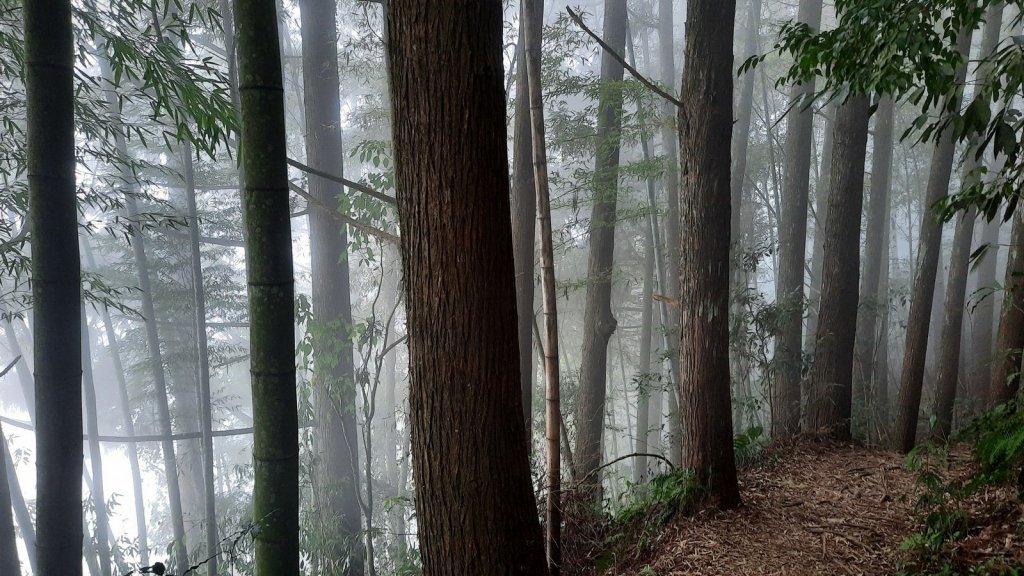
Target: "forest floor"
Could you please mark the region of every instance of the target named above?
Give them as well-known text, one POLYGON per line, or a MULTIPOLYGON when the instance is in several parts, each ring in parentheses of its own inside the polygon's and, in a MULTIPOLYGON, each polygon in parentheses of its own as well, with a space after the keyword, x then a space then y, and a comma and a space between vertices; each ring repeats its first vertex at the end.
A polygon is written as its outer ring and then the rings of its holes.
MULTIPOLYGON (((849 445, 836 446, 808 442, 767 451, 757 464, 741 471, 742 508, 726 512, 709 511, 686 517, 678 515, 643 545, 618 546, 614 566, 603 574, 619 576, 718 575, 877 575, 901 573, 911 554, 900 547, 906 539, 921 530, 921 520, 913 508, 922 490, 917 472, 908 469, 902 455, 849 445)), ((1024 540, 1022 532, 1020 503, 1010 488, 985 489, 960 504, 967 514, 967 537, 946 548, 952 566, 972 566, 990 561, 997 565, 1024 567, 1024 540)), ((970 453, 965 449, 951 453, 948 474, 966 476, 971 470, 970 453)))

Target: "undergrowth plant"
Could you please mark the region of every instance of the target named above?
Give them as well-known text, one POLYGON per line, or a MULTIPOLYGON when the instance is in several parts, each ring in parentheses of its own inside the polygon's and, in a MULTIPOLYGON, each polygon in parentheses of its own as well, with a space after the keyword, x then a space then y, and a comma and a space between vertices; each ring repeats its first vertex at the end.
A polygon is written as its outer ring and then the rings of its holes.
POLYGON ((914 504, 914 510, 922 524, 921 531, 906 539, 900 547, 909 554, 901 573, 907 576, 923 574, 949 576, 957 575, 990 574, 1021 575, 1020 568, 1005 566, 993 560, 960 569, 955 566, 952 544, 968 536, 971 520, 963 502, 985 486, 1014 484, 1018 492, 1018 499, 1024 498, 1024 417, 1012 402, 1001 405, 977 418, 954 439, 972 444, 976 470, 966 478, 949 477, 948 448, 925 443, 909 453, 907 461, 908 467, 919 472, 916 481, 920 491, 914 504))

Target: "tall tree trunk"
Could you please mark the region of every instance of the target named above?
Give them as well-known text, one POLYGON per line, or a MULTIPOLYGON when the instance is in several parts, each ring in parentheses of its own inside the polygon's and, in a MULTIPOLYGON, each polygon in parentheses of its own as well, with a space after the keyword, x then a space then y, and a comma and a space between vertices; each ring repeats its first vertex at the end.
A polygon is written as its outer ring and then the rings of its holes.
POLYGON ((1004 292, 996 348, 996 356, 993 363, 991 384, 989 390, 989 405, 1012 401, 1017 395, 1020 384, 1021 361, 1024 344, 1024 210, 1016 210, 1013 216, 1013 222, 1004 282, 1004 292))
POLYGON ((646 454, 650 452, 648 443, 650 428, 650 394, 655 385, 661 385, 652 379, 651 366, 651 342, 653 330, 653 294, 655 265, 654 252, 655 248, 650 227, 645 228, 645 256, 641 308, 641 320, 639 358, 635 379, 638 385, 637 412, 635 438, 635 452, 640 455, 633 460, 633 483, 638 485, 646 480, 648 464, 646 454))
MULTIPOLYGON (((743 244, 743 236, 742 232, 744 187, 749 142, 755 81, 754 70, 748 70, 743 77, 737 109, 737 118, 732 130, 731 152, 732 162, 730 183, 732 212, 731 219, 731 236, 734 249, 740 256, 746 248, 743 244)), ((762 0, 750 0, 747 9, 746 36, 743 58, 758 54, 762 0)), ((740 288, 740 283, 743 279, 742 266, 734 254, 734 264, 737 268, 735 279, 734 291, 740 288)))
MULTIPOLYGON (((917 263, 907 327, 907 334, 900 385, 895 434, 896 448, 904 453, 909 452, 915 445, 931 318, 941 246, 942 224, 933 208, 948 192, 956 141, 952 128, 939 135, 933 152, 921 222, 917 263)), ((961 31, 957 43, 957 48, 964 60, 955 73, 955 84, 962 85, 966 78, 971 36, 971 31, 961 31)), ((956 99, 957 106, 960 100, 958 96, 950 96, 956 99)))
MULTIPOLYGON (((105 305, 99 309, 118 387, 119 405, 125 435, 129 438, 134 438, 135 432, 124 369, 120 353, 118 339, 113 327, 109 312, 105 305)), ((149 549, 145 507, 137 443, 129 442, 125 446, 132 478, 134 508, 137 536, 137 544, 141 565, 149 565, 149 549)), ((96 265, 88 239, 83 239, 81 246, 84 260, 87 268, 96 271, 96 265)))
POLYGON ((833 162, 830 175, 830 192, 825 225, 826 234, 823 258, 823 277, 814 361, 809 378, 811 391, 808 403, 808 430, 815 433, 824 433, 840 439, 849 439, 852 395, 852 377, 858 297, 860 228, 862 215, 864 175, 869 116, 869 100, 867 96, 854 95, 837 109, 833 145, 833 162))
POLYGON ((972 341, 972 352, 974 373, 972 377, 972 389, 976 405, 981 408, 987 402, 995 364, 994 347, 998 310, 1000 302, 997 290, 997 280, 1000 246, 1000 229, 1001 219, 997 218, 980 224, 981 230, 978 244, 988 246, 977 265, 976 288, 973 299, 978 300, 973 314, 972 341))
MULTIPOLYGON (((616 58, 604 53, 602 57, 601 84, 592 193, 593 204, 588 233, 590 248, 589 253, 580 374, 575 456, 577 468, 589 497, 600 498, 600 475, 596 472, 601 463, 604 422, 609 341, 617 326, 611 307, 611 292, 614 254, 623 97, 622 92, 623 66, 616 58)), ((627 31, 627 0, 604 0, 604 39, 617 54, 624 54, 627 31)))
POLYGON ((106 506, 101 449, 99 439, 98 410, 95 385, 92 367, 91 338, 84 303, 80 308, 81 333, 80 337, 83 372, 82 379, 87 430, 89 435, 89 454, 93 480, 90 493, 94 509, 96 527, 94 536, 96 541, 96 556, 98 557, 101 574, 111 574, 109 531, 109 524, 106 506))
MULTIPOLYGON (((804 275, 811 150, 813 134, 813 111, 809 105, 816 84, 812 81, 792 88, 789 99, 797 104, 790 113, 785 144, 785 170, 779 232, 779 261, 776 299, 782 309, 775 356, 778 376, 773 390, 772 405, 773 414, 772 425, 773 436, 780 438, 788 437, 798 432, 800 427, 800 399, 802 360, 802 324, 804 305, 804 275)), ((798 20, 816 30, 821 24, 822 0, 800 0, 798 20)))
MULTIPOLYGON (((313 318, 317 328, 313 333, 313 362, 316 379, 315 390, 318 420, 317 441, 322 453, 323 466, 314 479, 325 504, 319 512, 330 532, 325 535, 328 544, 321 557, 321 567, 329 574, 361 575, 364 571, 359 499, 358 445, 359 429, 356 419, 356 387, 354 373, 352 343, 349 337, 352 325, 347 230, 331 216, 340 209, 339 196, 344 192, 339 184, 310 174, 308 191, 329 210, 314 210, 309 215, 313 318)), ((344 169, 340 112, 340 89, 335 1, 304 0, 300 2, 306 130, 306 156, 310 166, 332 174, 342 174, 344 169)))
POLYGON ((875 440, 881 445, 888 442, 890 422, 890 384, 889 361, 890 348, 889 331, 889 279, 892 262, 892 228, 891 224, 892 212, 892 195, 890 191, 886 214, 886 224, 884 232, 881 273, 876 297, 881 306, 876 327, 877 331, 875 360, 873 380, 874 384, 875 430, 875 440))
MULTIPOLYGON (((679 276, 681 235, 679 225, 679 165, 678 132, 676 122, 677 108, 670 102, 664 102, 662 110, 663 118, 661 132, 661 138, 665 160, 663 183, 666 196, 665 237, 664 241, 667 264, 665 268, 668 281, 659 283, 661 290, 667 290, 670 298, 679 299, 679 286, 677 280, 679 276)), ((675 62, 674 27, 674 0, 658 0, 658 21, 660 77, 664 86, 675 86, 678 78, 675 62)), ((672 386, 668 395, 668 425, 669 439, 668 458, 675 465, 680 464, 682 452, 682 432, 679 411, 677 386, 672 386)), ((680 322, 678 309, 662 306, 662 320, 666 333, 663 341, 667 343, 665 353, 668 357, 670 373, 678 383, 679 369, 679 351, 676 343, 680 337, 675 331, 680 322)))
MULTIPOLYGON (((968 359, 961 357, 961 343, 964 333, 963 319, 970 265, 970 256, 977 211, 971 208, 957 223, 950 262, 949 279, 947 284, 940 345, 938 352, 938 364, 934 413, 937 414, 932 437, 941 440, 947 439, 952 431, 954 411, 958 380, 967 380, 968 390, 971 383, 971 378, 961 378, 967 371, 963 369, 968 359)), ((979 82, 989 82, 992 71, 990 59, 996 51, 1002 31, 1003 2, 996 2, 988 6, 985 13, 985 27, 982 35, 979 53, 982 59, 975 74, 979 82)), ((966 153, 961 183, 977 182, 976 171, 979 165, 976 144, 973 140, 966 153)), ((991 346, 991 316, 988 317, 988 328, 985 332, 991 346)))
MULTIPOLYGON (((938 352, 938 362, 934 412, 936 418, 932 434, 936 440, 946 440, 952 431, 953 415, 960 369, 960 363, 964 308, 972 238, 977 212, 973 207, 959 217, 956 227, 949 267, 949 280, 947 284, 940 346, 938 352)), ((964 171, 964 182, 968 181, 968 176, 976 167, 973 151, 969 151, 964 171)))
POLYGON ((410 411, 418 531, 424 575, 537 575, 545 572, 544 546, 532 491, 518 367, 513 251, 511 233, 503 77, 501 4, 460 0, 441 6, 431 0, 411 0, 388 3, 389 62, 399 211, 409 339, 410 411))
POLYGON ((729 357, 729 230, 721 226, 706 226, 708 222, 730 222, 730 139, 732 123, 733 66, 732 47, 735 12, 735 0, 691 0, 687 6, 685 61, 680 100, 688 104, 679 110, 680 142, 684 180, 680 195, 680 229, 687 231, 681 251, 680 277, 681 345, 681 411, 684 433, 683 464, 693 472, 699 485, 707 488, 708 503, 723 508, 732 508, 740 504, 735 465, 731 411, 729 357))
POLYGON ((527 54, 529 50, 540 51, 541 33, 536 34, 531 40, 537 44, 530 45, 525 32, 528 25, 539 31, 543 28, 543 0, 539 0, 536 10, 531 14, 532 20, 525 13, 526 0, 522 0, 519 26, 520 40, 517 45, 516 76, 515 119, 513 145, 513 172, 511 201, 512 211, 512 227, 516 280, 516 294, 518 317, 518 338, 520 354, 520 372, 523 401, 523 410, 528 439, 532 436, 532 411, 534 378, 533 349, 532 345, 535 297, 535 250, 537 211, 535 181, 532 150, 532 141, 527 54))
MULTIPOLYGON (((829 193, 829 181, 832 163, 832 154, 836 106, 833 104, 826 107, 824 114, 824 132, 821 155, 815 189, 813 241, 809 278, 806 331, 804 337, 804 350, 809 356, 814 354, 817 329, 821 287, 825 232, 825 223, 829 193)), ((807 396, 806 388, 801 393, 803 397, 807 396)), ((805 379, 802 384, 806 387, 805 379)))
POLYGON ((299 488, 298 422, 295 371, 294 292, 283 85, 275 0, 233 0, 238 54, 241 135, 240 146, 245 186, 243 207, 248 241, 246 263, 249 301, 251 373, 254 425, 253 451, 254 467, 253 518, 261 527, 255 537, 255 572, 257 576, 280 576, 299 573, 299 488))
POLYGON ((537 217, 540 229, 540 252, 545 332, 544 345, 544 361, 546 388, 546 486, 547 490, 545 516, 547 568, 549 576, 559 576, 562 561, 561 538, 562 508, 561 504, 560 431, 561 410, 557 310, 557 291, 554 262, 551 215, 542 88, 541 51, 543 18, 543 0, 523 0, 524 25, 532 142, 532 153, 536 191, 537 217))
MULTIPOLYGON (((135 194, 131 191, 125 191, 124 202, 127 216, 130 222, 131 245, 136 268, 145 325, 150 369, 154 384, 160 431, 162 436, 161 447, 174 542, 173 547, 175 564, 183 569, 188 566, 181 493, 170 412, 170 403, 154 303, 145 236, 142 229, 135 194)), ((108 84, 106 98, 109 113, 115 117, 120 117, 120 110, 109 64, 105 58, 99 58, 101 74, 108 84)), ((127 146, 123 134, 115 134, 115 146, 121 156, 128 157, 127 146)), ((122 165, 120 176, 127 186, 134 187, 135 176, 122 165)))
POLYGON ((204 511, 206 544, 207 574, 214 576, 218 575, 218 525, 216 513, 216 490, 211 388, 206 313, 206 301, 200 245, 200 222, 198 216, 191 145, 186 143, 182 152, 184 167, 186 204, 188 213, 190 253, 196 344, 196 378, 198 385, 202 450, 202 468, 204 491, 204 511))
POLYGON ((882 264, 887 262, 882 259, 886 234, 894 135, 894 102, 890 96, 881 98, 876 112, 871 169, 870 194, 867 207, 867 225, 865 233, 865 244, 856 330, 853 388, 860 418, 857 423, 863 425, 865 430, 870 429, 869 419, 876 414, 871 405, 874 397, 871 391, 875 357, 877 350, 877 319, 881 308, 888 304, 877 299, 882 264))
POLYGON ((12 509, 12 487, 17 484, 9 481, 10 475, 7 469, 7 449, 6 438, 0 425, 0 449, 4 457, 0 459, 0 574, 15 576, 21 573, 17 544, 17 537, 12 509))
POLYGON ((80 576, 83 539, 82 489, 83 453, 81 434, 83 429, 80 300, 81 295, 75 169, 72 8, 69 0, 23 0, 22 9, 24 21, 27 122, 27 161, 33 309, 35 324, 33 334, 36 422, 36 529, 37 567, 38 576, 80 576))

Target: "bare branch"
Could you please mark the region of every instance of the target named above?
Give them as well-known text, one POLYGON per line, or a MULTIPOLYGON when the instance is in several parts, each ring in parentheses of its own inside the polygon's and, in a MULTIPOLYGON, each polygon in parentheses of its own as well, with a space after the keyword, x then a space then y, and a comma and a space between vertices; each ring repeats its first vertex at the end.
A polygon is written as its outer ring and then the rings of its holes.
POLYGON ((590 36, 601 46, 605 53, 612 57, 618 62, 637 80, 646 87, 673 104, 678 108, 684 108, 683 104, 676 98, 659 87, 639 72, 631 65, 619 54, 584 23, 581 17, 571 8, 567 8, 568 15, 582 30, 590 36))

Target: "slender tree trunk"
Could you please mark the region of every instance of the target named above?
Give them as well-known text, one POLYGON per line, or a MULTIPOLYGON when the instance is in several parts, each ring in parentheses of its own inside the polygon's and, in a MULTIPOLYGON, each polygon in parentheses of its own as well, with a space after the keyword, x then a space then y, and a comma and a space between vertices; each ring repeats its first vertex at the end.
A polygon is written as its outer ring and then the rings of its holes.
MULTIPOLYGON (((964 308, 971 247, 974 225, 977 215, 976 209, 972 208, 960 216, 957 223, 950 262, 949 279, 947 285, 940 345, 938 352, 938 363, 934 412, 936 419, 932 434, 935 439, 946 440, 952 431, 953 415, 960 369, 960 363, 964 308)), ((964 173, 964 181, 968 181, 968 175, 976 168, 973 152, 969 152, 964 173)))
MULTIPOLYGON (((118 387, 119 403, 125 434, 128 438, 134 438, 135 432, 124 369, 122 361, 117 337, 107 307, 102 305, 99 309, 118 387)), ((137 445, 132 441, 125 445, 132 478, 134 508, 140 561, 142 565, 149 565, 149 549, 145 507, 137 445)), ((96 265, 88 239, 83 239, 81 246, 85 263, 88 269, 95 271, 96 265)))
MULTIPOLYGON (((737 118, 732 130, 731 154, 732 163, 730 184, 732 212, 731 219, 731 236, 734 248, 740 255, 744 251, 742 230, 744 189, 750 133, 755 81, 754 70, 748 70, 743 76, 737 108, 737 118)), ((758 54, 762 0, 750 0, 747 8, 746 37, 743 58, 758 54)), ((734 266, 738 269, 734 279, 733 291, 740 289, 740 282, 745 280, 742 271, 742 263, 737 260, 734 253, 734 266)))
POLYGON ((833 147, 833 162, 830 177, 830 193, 825 225, 826 233, 823 260, 823 277, 814 362, 810 374, 810 395, 808 405, 808 430, 815 433, 824 433, 840 439, 849 439, 852 395, 852 377, 858 297, 860 228, 862 215, 865 159, 869 117, 869 101, 867 96, 854 95, 837 109, 833 147))
MULTIPOLYGON (((939 135, 933 152, 927 187, 925 204, 922 215, 916 272, 907 324, 907 333, 900 387, 895 434, 896 448, 905 453, 909 452, 915 445, 930 326, 930 322, 941 248, 942 223, 933 208, 948 193, 956 142, 954 132, 950 129, 939 135)), ((961 31, 958 40, 958 49, 964 60, 955 73, 956 85, 964 84, 967 72, 966 59, 969 54, 971 31, 961 31)))
POLYGON ((388 4, 389 62, 399 209, 410 357, 410 413, 418 530, 424 575, 537 575, 545 572, 544 546, 531 487, 518 364, 513 253, 510 220, 508 172, 503 77, 501 4, 461 0, 441 6, 430 0, 414 0, 388 4))
POLYGON ((680 230, 687 230, 680 267, 681 349, 681 410, 684 433, 684 466, 694 472, 696 482, 708 489, 706 497, 710 504, 723 508, 733 508, 740 504, 733 448, 730 393, 728 295, 729 291, 729 230, 721 226, 706 226, 708 222, 730 222, 730 138, 732 122, 733 65, 732 48, 735 7, 735 0, 690 0, 687 7, 687 30, 681 98, 688 106, 679 110, 680 142, 684 180, 680 195, 680 230))
MULTIPOLYGON (((961 342, 964 336, 963 319, 969 273, 972 238, 978 211, 971 209, 957 223, 950 261, 939 353, 934 412, 936 416, 933 437, 939 440, 946 440, 952 431, 958 380, 966 381, 969 390, 972 379, 963 377, 968 372, 963 368, 969 358, 961 358, 961 342)), ((988 60, 996 51, 1002 31, 1003 2, 995 2, 986 9, 984 31, 982 35, 980 50, 982 61, 975 74, 978 81, 990 81, 991 64, 988 60)), ((966 153, 961 183, 968 183, 978 180, 975 172, 979 166, 976 144, 972 141, 966 153)), ((989 329, 985 330, 991 346, 991 316, 989 316, 989 329)))
POLYGON ((999 253, 1001 248, 999 235, 1001 218, 981 223, 979 244, 988 246, 977 266, 976 294, 971 298, 978 301, 973 313, 972 350, 974 373, 972 377, 972 389, 975 402, 980 408, 987 402, 990 385, 992 381, 994 361, 994 344, 996 329, 996 319, 1000 301, 997 290, 997 280, 999 253))
MULTIPOLYGON (((352 325, 347 230, 325 210, 315 210, 309 216, 312 268, 312 301, 314 320, 313 364, 316 375, 315 392, 319 426, 317 440, 323 455, 323 466, 315 479, 326 506, 319 511, 330 533, 326 534, 328 544, 322 555, 321 566, 328 574, 360 575, 364 573, 359 501, 358 431, 352 343, 349 337, 352 325)), ((312 167, 334 174, 343 174, 343 162, 336 12, 336 1, 304 0, 300 4, 301 17, 307 160, 312 167)), ((339 184, 311 175, 309 181, 310 193, 333 212, 340 210, 339 196, 344 192, 339 184)))
POLYGON ((1020 385, 1021 359, 1024 346, 1024 210, 1016 210, 1013 216, 1012 230, 1004 283, 1004 292, 996 348, 996 357, 993 363, 991 384, 989 390, 989 405, 997 404, 1013 400, 1017 395, 1020 385))
POLYGON ((643 289, 641 304, 641 319, 639 359, 635 380, 638 385, 635 452, 640 455, 633 460, 633 483, 638 485, 646 480, 648 469, 646 454, 651 450, 648 444, 650 425, 650 394, 655 385, 661 385, 653 380, 651 370, 651 345, 653 318, 653 293, 655 266, 654 252, 655 248, 650 227, 645 230, 645 255, 643 289))
POLYGON ((98 557, 101 574, 111 574, 109 531, 108 515, 106 506, 102 458, 99 441, 98 410, 92 365, 91 338, 87 320, 85 305, 80 306, 81 333, 80 337, 83 372, 82 380, 87 429, 89 436, 89 453, 93 480, 90 494, 94 509, 96 529, 94 535, 96 542, 96 556, 98 557))
POLYGON ((528 439, 532 436, 532 417, 534 370, 532 345, 535 297, 535 249, 537 213, 536 192, 532 150, 532 141, 527 54, 529 50, 540 51, 541 33, 536 34, 531 40, 536 44, 530 45, 525 32, 528 25, 539 31, 543 28, 543 0, 539 0, 536 10, 528 17, 525 12, 526 0, 521 0, 521 16, 519 24, 520 41, 517 45, 516 78, 516 94, 514 108, 515 123, 513 145, 512 214, 512 226, 516 281, 516 293, 518 317, 518 338, 520 354, 520 372, 524 415, 528 439))
MULTIPOLYGON (((804 339, 804 350, 809 356, 814 354, 817 329, 822 277, 825 233, 825 223, 829 193, 829 181, 832 163, 832 154, 834 129, 834 121, 836 109, 835 105, 829 105, 823 114, 825 126, 819 169, 819 176, 816 182, 815 191, 813 241, 809 283, 807 324, 804 339)), ((802 397, 807 397, 806 379, 803 383, 802 397)))
MULTIPOLYGON (((546 483, 547 493, 545 515, 547 567, 549 576, 559 576, 562 562, 561 539, 562 508, 561 502, 560 435, 560 393, 557 310, 557 290, 554 263, 550 201, 542 87, 541 55, 540 51, 543 20, 543 0, 523 0, 524 25, 531 125, 533 166, 536 189, 537 216, 540 229, 542 286, 545 331, 544 360, 546 387, 546 483)), ((530 356, 527 350, 520 356, 530 356)))
POLYGON ((83 539, 82 489, 83 453, 81 434, 83 428, 80 302, 80 276, 75 169, 73 72, 74 55, 70 0, 23 0, 22 11, 24 21, 27 122, 27 161, 33 309, 35 324, 33 334, 36 422, 36 520, 37 576, 80 576, 83 539))
POLYGON ((283 85, 275 0, 233 0, 238 54, 241 134, 240 144, 245 186, 243 206, 248 240, 246 263, 249 301, 251 372, 254 424, 253 452, 254 464, 253 519, 261 526, 255 537, 255 572, 257 576, 281 576, 299 573, 299 495, 298 484, 299 468, 297 428, 298 423, 295 372, 294 293, 283 85))
POLYGON ((189 230, 190 253, 197 360, 196 366, 199 398, 202 451, 202 467, 204 491, 204 505, 207 569, 207 574, 214 576, 218 575, 218 525, 216 513, 216 489, 214 444, 213 439, 212 400, 207 332, 205 291, 200 246, 200 222, 198 216, 191 147, 187 142, 182 153, 183 158, 189 230))
MULTIPOLYGON (((778 375, 772 396, 773 418, 773 436, 783 439, 800 431, 800 392, 802 364, 802 322, 804 306, 804 274, 811 149, 813 134, 813 111, 809 106, 809 97, 815 90, 812 82, 794 86, 789 99, 797 103, 790 113, 785 144, 785 174, 779 231, 779 263, 777 283, 777 300, 782 308, 779 333, 776 342, 775 361, 778 375)), ((798 20, 816 30, 821 24, 822 0, 800 0, 798 20)))
MULTIPOLYGON (((681 235, 679 225, 679 165, 678 130, 676 124, 677 109, 670 101, 662 104, 662 119, 661 138, 665 162, 663 184, 666 196, 665 235, 664 243, 667 262, 664 268, 668 281, 659 282, 661 290, 666 290, 669 297, 679 301, 679 291, 680 251, 681 235)), ((674 0, 658 0, 658 22, 660 79, 665 86, 675 86, 678 78, 675 60, 674 27, 674 0)), ((680 373, 677 327, 680 323, 679 310, 662 306, 665 335, 663 340, 666 344, 665 353, 668 357, 670 378, 678 380, 680 373)), ((669 437, 668 458, 675 465, 680 464, 682 453, 682 432, 678 401, 678 388, 672 385, 668 397, 668 429, 669 437)))
MULTIPOLYGON (((623 97, 622 93, 623 65, 605 52, 602 56, 601 79, 602 88, 600 97, 593 185, 593 205, 588 234, 590 244, 579 390, 576 445, 575 452, 576 464, 587 493, 593 498, 600 499, 600 475, 596 473, 601 463, 604 422, 609 341, 617 326, 611 307, 611 292, 613 269, 623 97)), ((627 30, 626 0, 604 0, 604 40, 620 55, 624 53, 627 30)))
POLYGON ((8 479, 12 476, 7 469, 7 449, 6 438, 0 425, 0 449, 4 457, 0 459, 0 574, 15 576, 21 574, 13 512, 12 511, 12 489, 16 484, 16 478, 13 483, 8 479))
POLYGON ((876 299, 880 307, 876 327, 877 335, 875 341, 877 350, 874 356, 875 360, 873 367, 873 398, 875 439, 880 446, 888 442, 890 422, 890 385, 889 362, 890 347, 889 332, 889 278, 892 261, 891 256, 892 248, 891 244, 892 230, 891 220, 892 216, 891 182, 886 209, 883 243, 881 259, 882 263, 876 299))
POLYGON ((37 574, 36 533, 32 518, 23 495, 16 472, 15 465, 11 456, 5 437, 0 434, 0 452, 5 470, 5 481, 9 488, 9 493, 14 514, 22 539, 26 546, 29 566, 32 574, 37 574))
POLYGON ((853 389, 860 417, 857 423, 870 430, 869 418, 874 412, 871 401, 875 396, 871 394, 872 378, 877 347, 877 319, 881 308, 888 303, 877 300, 878 290, 883 262, 884 243, 888 226, 887 209, 889 204, 890 180, 894 139, 894 101, 889 97, 882 97, 876 110, 871 169, 870 194, 866 212, 867 222, 863 260, 863 275, 861 279, 855 343, 855 360, 853 374, 853 389))

